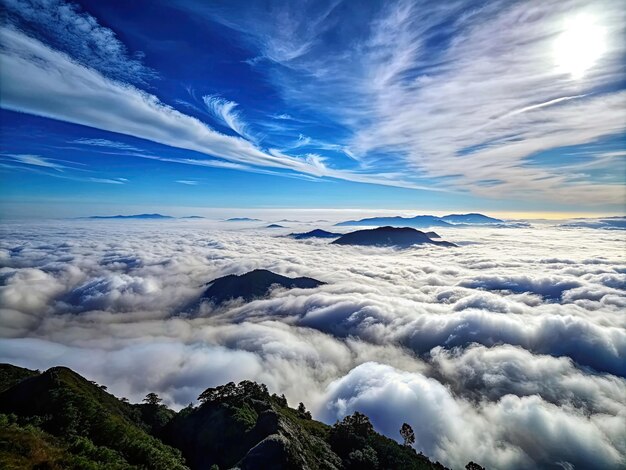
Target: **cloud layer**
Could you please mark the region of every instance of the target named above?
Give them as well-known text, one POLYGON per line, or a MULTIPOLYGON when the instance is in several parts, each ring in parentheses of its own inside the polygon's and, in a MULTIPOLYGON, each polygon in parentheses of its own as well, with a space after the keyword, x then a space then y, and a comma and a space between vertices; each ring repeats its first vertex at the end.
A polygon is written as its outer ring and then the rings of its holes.
POLYGON ((500 198, 505 194, 525 199, 546 199, 572 204, 584 193, 586 204, 621 204, 626 196, 622 182, 605 174, 612 168, 624 168, 624 158, 587 145, 622 135, 626 131, 625 96, 622 86, 626 17, 619 1, 609 0, 590 3, 574 0, 509 2, 504 0, 480 4, 462 0, 450 2, 411 1, 369 2, 367 6, 338 2, 302 2, 295 8, 276 0, 264 7, 243 9, 235 2, 220 8, 178 2, 180 7, 232 27, 254 48, 287 102, 296 102, 333 117, 351 132, 343 142, 363 165, 401 169, 420 178, 482 196, 500 198), (592 168, 606 175, 598 179, 592 168), (569 156, 578 153, 575 164, 569 156))
MULTIPOLYGON (((623 59, 626 48, 626 16, 619 0, 558 0, 496 1, 478 5, 468 0, 445 2, 399 0, 362 5, 334 0, 290 2, 270 0, 261 7, 238 1, 217 4, 180 1, 169 2, 181 17, 181 30, 197 21, 250 57, 238 72, 237 87, 195 90, 186 83, 177 84, 193 98, 193 104, 158 81, 158 73, 143 65, 141 52, 129 52, 118 36, 129 35, 130 21, 103 27, 93 15, 64 0, 9 0, 0 30, 1 108, 96 128, 222 159, 151 157, 157 161, 314 179, 323 177, 406 188, 454 192, 458 198, 467 193, 481 199, 498 199, 505 193, 509 204, 522 200, 574 207, 583 205, 621 210, 626 193, 621 177, 626 164, 620 142, 626 132, 626 93, 623 86, 623 59), (226 135, 208 124, 211 119, 228 130, 226 135)), ((186 38, 203 75, 208 68, 216 77, 192 76, 190 82, 221 83, 232 70, 206 64, 227 64, 234 60, 215 51, 196 49, 194 37, 186 38)), ((164 38, 146 34, 147 46, 164 38)), ((151 158, 143 153, 129 151, 125 156, 151 158)), ((168 57, 152 57, 152 63, 167 62, 168 57)))
POLYGON ((31 224, 3 224, 0 240, 0 360, 40 369, 63 363, 108 386, 115 394, 139 401, 148 391, 156 391, 175 407, 193 402, 202 388, 232 380, 252 379, 265 382, 273 392, 285 393, 291 404, 304 401, 316 417, 330 423, 355 409, 369 414, 378 430, 398 440, 400 425, 406 420, 417 430, 416 448, 455 468, 473 459, 491 468, 550 468, 556 466, 619 468, 625 459, 626 359, 626 266, 622 232, 551 227, 439 229, 441 237, 464 245, 450 250, 428 247, 405 250, 336 246, 322 240, 296 241, 279 235, 303 229, 294 225, 278 232, 260 229, 266 222, 251 223, 236 229, 229 224, 187 220, 160 222, 80 221, 31 224), (310 276, 328 283, 316 289, 273 290, 269 298, 224 306, 196 305, 205 283, 222 275, 244 272, 261 267, 289 276, 310 276))

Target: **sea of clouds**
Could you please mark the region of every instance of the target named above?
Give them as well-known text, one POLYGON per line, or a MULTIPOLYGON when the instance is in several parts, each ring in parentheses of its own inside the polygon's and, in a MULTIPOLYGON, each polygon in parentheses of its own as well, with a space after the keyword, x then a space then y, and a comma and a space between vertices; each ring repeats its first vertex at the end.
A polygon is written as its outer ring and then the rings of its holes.
POLYGON ((258 228, 267 224, 226 224, 199 220, 137 221, 75 220, 33 223, 4 223, 0 228, 0 361, 40 370, 63 364, 108 387, 112 393, 137 401, 152 390, 177 409, 193 401, 208 386, 247 379, 265 382, 272 392, 285 393, 292 406, 302 400, 318 419, 331 423, 356 410, 367 413, 378 431, 398 440, 401 423, 410 422, 417 435, 416 449, 456 469, 473 460, 493 469, 540 468, 623 468, 626 460, 626 232, 538 225, 525 228, 438 228, 441 238, 459 244, 458 248, 427 246, 404 250, 331 245, 327 240, 294 240, 281 235, 318 227, 291 223, 289 228, 274 230, 258 228), (207 282, 224 275, 242 273, 261 267, 284 275, 312 277, 328 283, 315 289, 274 289, 268 298, 243 303, 235 301, 218 307, 197 301, 207 282))

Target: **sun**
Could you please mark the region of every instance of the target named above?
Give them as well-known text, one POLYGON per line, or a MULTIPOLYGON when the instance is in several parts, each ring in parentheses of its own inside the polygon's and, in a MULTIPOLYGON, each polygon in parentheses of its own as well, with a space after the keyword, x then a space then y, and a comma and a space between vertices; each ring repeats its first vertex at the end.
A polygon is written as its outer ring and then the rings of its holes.
POLYGON ((562 73, 566 73, 575 79, 581 79, 603 54, 606 48, 605 37, 605 28, 599 24, 594 16, 587 14, 580 14, 565 21, 563 32, 558 37, 554 45, 554 53, 557 69, 562 73))

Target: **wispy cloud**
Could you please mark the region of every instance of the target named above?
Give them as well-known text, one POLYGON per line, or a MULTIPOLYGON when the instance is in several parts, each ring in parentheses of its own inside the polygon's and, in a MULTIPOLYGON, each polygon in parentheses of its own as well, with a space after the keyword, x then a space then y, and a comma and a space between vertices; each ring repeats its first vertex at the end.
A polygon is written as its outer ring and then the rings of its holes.
POLYGON ((199 182, 194 180, 176 180, 175 182, 180 184, 192 186, 195 186, 199 184, 199 182))
POLYGON ((287 170, 319 177, 328 177, 377 184, 413 187, 413 183, 389 174, 362 174, 358 171, 350 171, 330 168, 313 161, 309 158, 264 151, 248 140, 219 133, 196 118, 184 114, 160 102, 158 98, 134 87, 111 80, 96 71, 77 64, 66 55, 55 50, 13 28, 1 27, 0 34, 4 47, 0 53, 0 77, 3 83, 0 103, 3 108, 75 123, 113 132, 129 135, 173 147, 191 150, 217 157, 237 164, 287 170))
POLYGON ((357 158, 353 152, 345 145, 334 144, 311 138, 311 137, 300 134, 297 140, 283 150, 286 151, 296 149, 309 147, 321 150, 329 150, 335 152, 339 152, 347 156, 352 159, 357 160, 357 158))
POLYGON ((86 176, 84 172, 91 173, 91 170, 75 166, 82 164, 51 158, 42 157, 38 155, 24 155, 0 154, 0 168, 15 171, 26 171, 55 178, 59 178, 72 181, 79 181, 91 183, 116 184, 124 184, 129 181, 125 178, 101 178, 94 176, 86 176), (78 174, 73 173, 76 171, 83 172, 78 174), (68 165, 63 164, 68 163, 68 165))
POLYGON ((89 182, 109 184, 124 184, 129 181, 125 178, 105 178, 90 176, 85 176, 85 172, 92 173, 88 169, 82 168, 83 164, 64 160, 43 157, 38 155, 22 154, 0 154, 0 167, 6 169, 31 172, 41 174, 52 177, 75 181, 89 182), (74 174, 75 171, 83 172, 79 174, 74 174), (2 160, 9 160, 7 162, 2 160))
POLYGON ((246 31, 260 53, 281 65, 272 69, 271 77, 286 101, 302 104, 332 118, 351 131, 343 141, 332 143, 357 155, 362 168, 402 167, 406 177, 435 179, 450 187, 488 197, 547 200, 574 203, 583 192, 587 204, 621 204, 625 196, 623 185, 605 184, 598 178, 559 171, 558 167, 541 166, 529 158, 540 153, 593 142, 626 132, 625 94, 621 92, 626 14, 618 1, 608 0, 586 4, 571 0, 529 1, 521 3, 498 1, 479 6, 463 0, 448 3, 403 0, 363 6, 354 21, 344 9, 340 30, 334 13, 314 15, 316 30, 309 29, 308 8, 288 9, 283 16, 290 26, 269 41, 267 31, 272 22, 262 14, 254 14, 260 25, 250 25, 247 18, 232 14, 236 9, 208 13, 239 31, 246 31), (582 77, 563 72, 554 46, 571 22, 567 20, 579 16, 591 18, 608 39, 600 57, 582 77), (488 180, 498 183, 486 186, 480 183, 488 180), (291 53, 271 53, 284 50, 291 53))
POLYGON ((67 53, 76 61, 85 66, 96 69, 108 76, 118 79, 141 83, 156 77, 156 73, 142 64, 142 53, 130 54, 125 46, 112 30, 99 24, 98 20, 91 15, 82 11, 78 5, 62 0, 7 0, 2 3, 6 9, 6 20, 55 48, 67 53))
POLYGON ((67 169, 70 169, 70 167, 62 164, 60 160, 47 158, 36 155, 24 154, 3 154, 2 156, 9 159, 21 164, 53 169, 59 172, 63 172, 67 169))
MULTIPOLYGON (((116 67, 141 63, 130 56, 114 34, 76 8, 51 0, 52 10, 68 13, 60 22, 70 33, 42 26, 51 14, 29 11, 26 0, 9 1, 9 25, 2 28, 2 107, 106 130, 208 155, 211 159, 189 159, 192 165, 212 166, 309 178, 332 178, 410 188, 467 192, 483 197, 578 203, 583 192, 587 204, 621 204, 626 196, 624 186, 612 183, 595 172, 580 173, 565 157, 566 148, 592 143, 626 132, 625 94, 622 90, 625 14, 616 0, 601 0, 590 5, 571 0, 527 1, 523 5, 502 0, 479 6, 464 0, 444 3, 423 1, 369 2, 352 15, 352 6, 339 2, 301 2, 296 6, 272 1, 263 9, 253 6, 243 11, 241 5, 173 4, 231 27, 256 56, 256 73, 265 73, 287 106, 269 110, 265 121, 243 118, 238 104, 221 96, 190 92, 194 103, 183 102, 191 114, 183 113, 161 102, 158 97, 124 82, 132 80, 115 73, 116 67), (553 46, 568 26, 568 17, 587 14, 602 28, 608 43, 592 67, 582 77, 562 72, 553 46), (90 62, 78 39, 81 22, 85 22, 86 45, 93 41, 96 58, 90 62), (240 136, 222 134, 194 116, 210 116, 240 136), (558 165, 542 163, 542 153, 562 153, 558 165), (100 60, 108 39, 113 42, 110 62, 100 60), (255 141, 248 129, 253 125, 268 134, 255 141), (42 32, 35 33, 28 23, 34 21, 42 32), (292 118, 302 114, 312 122, 292 118)), ((105 138, 73 143, 106 147, 105 138)), ((123 144, 117 150, 139 151, 123 144)))
POLYGON ((94 139, 82 138, 68 142, 83 145, 111 148, 113 149, 135 151, 140 151, 135 147, 118 141, 114 141, 107 139, 94 139))
POLYGON ((234 108, 238 106, 235 102, 224 99, 217 95, 207 95, 202 97, 202 99, 212 116, 238 134, 244 137, 247 137, 246 127, 246 123, 242 120, 240 112, 234 108))

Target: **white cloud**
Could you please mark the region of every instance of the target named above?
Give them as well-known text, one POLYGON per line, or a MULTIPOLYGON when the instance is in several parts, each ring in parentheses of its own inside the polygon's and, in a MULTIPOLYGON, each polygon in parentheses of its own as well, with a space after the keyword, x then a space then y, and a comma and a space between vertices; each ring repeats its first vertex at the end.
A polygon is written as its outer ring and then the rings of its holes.
POLYGON ((99 139, 79 138, 68 143, 74 143, 84 145, 117 149, 119 150, 136 151, 140 151, 137 148, 121 142, 116 141, 112 141, 108 139, 99 139))
MULTIPOLYGON (((454 252, 433 247, 404 250, 329 245, 325 240, 296 241, 250 226, 242 231, 225 222, 195 221, 189 224, 76 220, 41 224, 2 224, 0 241, 0 359, 36 369, 65 364, 105 385, 116 394, 139 400, 149 391, 156 391, 178 408, 194 400, 203 388, 232 380, 252 379, 266 383, 272 391, 285 394, 292 405, 302 400, 316 417, 332 422, 355 408, 370 415, 377 429, 397 439, 399 426, 407 420, 418 433, 417 448, 448 465, 458 468, 471 459, 495 469, 547 466, 558 461, 588 467, 618 468, 626 453, 623 442, 626 401, 626 321, 622 313, 626 300, 622 233, 587 229, 565 230, 557 227, 437 229, 443 239, 469 243, 454 252), (315 289, 274 289, 268 298, 218 309, 196 304, 207 282, 217 277, 263 267, 288 276, 310 276, 328 283, 315 289)), ((300 230, 294 225, 283 232, 300 230)))
POLYGON ((74 163, 72 162, 65 162, 61 160, 42 157, 38 155, 24 154, 2 154, 1 156, 21 164, 52 169, 61 172, 67 169, 76 169, 75 166, 73 168, 63 164, 64 163, 74 163))
MULTIPOLYGON (((276 151, 264 152, 247 140, 219 133, 197 119, 182 113, 160 102, 157 97, 148 94, 132 86, 111 80, 94 70, 80 65, 64 54, 54 50, 17 30, 4 26, 0 30, 4 47, 0 53, 0 77, 3 83, 0 96, 0 103, 3 108, 61 120, 144 139, 173 147, 191 150, 217 157, 239 165, 264 167, 254 171, 269 171, 262 168, 282 169, 319 177, 323 176, 361 182, 395 186, 418 187, 404 180, 400 173, 370 174, 329 168, 316 159, 309 156, 302 158, 290 156, 276 151)), ((183 159, 188 164, 202 164, 203 160, 183 159)), ((286 172, 285 176, 295 176, 286 172)))
MULTIPOLYGON (((609 437, 604 434, 605 428, 597 417, 590 419, 567 406, 557 407, 546 402, 538 395, 520 397, 513 395, 506 395, 496 402, 484 403, 474 407, 464 400, 454 397, 446 387, 437 381, 419 374, 402 371, 386 365, 366 362, 329 386, 325 416, 328 421, 338 419, 354 411, 360 411, 372 417, 373 423, 387 434, 398 439, 398 430, 403 422, 413 423, 416 437, 416 447, 426 454, 459 468, 469 460, 478 461, 490 468, 505 468, 509 469, 546 467, 560 461, 570 462, 577 468, 618 468, 623 461, 624 447, 616 433, 609 437), (382 410, 380 403, 388 404, 382 410)), ((626 425, 615 421, 616 429, 626 430, 626 425)), ((623 413, 619 412, 616 419, 621 419, 623 413)))
POLYGON ((44 42, 48 43, 70 55, 81 64, 95 69, 111 77, 123 80, 142 82, 156 77, 156 73, 141 63, 141 53, 131 57, 126 48, 111 29, 101 26, 93 16, 81 11, 78 5, 61 0, 6 0, 4 4, 7 14, 4 19, 20 28, 24 28, 44 42))
POLYGON ((243 137, 247 137, 246 124, 242 119, 239 111, 234 109, 237 107, 237 103, 227 100, 216 95, 207 95, 202 97, 202 99, 210 113, 219 121, 243 137))
POLYGON ((10 161, 8 163, 0 162, 0 167, 20 171, 28 171, 34 173, 43 174, 52 177, 75 181, 100 183, 109 184, 125 184, 128 180, 124 178, 105 178, 88 176, 84 176, 84 173, 75 174, 72 172, 92 172, 84 167, 84 164, 76 162, 44 157, 38 155, 22 154, 0 154, 0 156, 10 161), (54 172, 46 171, 47 169, 55 170, 54 172))
MULTIPOLYGON (((467 191, 482 197, 556 201, 569 204, 581 204, 580 194, 585 194, 584 205, 609 204, 620 208, 626 196, 623 184, 607 182, 585 171, 586 167, 572 167, 564 155, 567 147, 598 142, 626 132, 626 95, 621 90, 626 31, 626 16, 618 0, 603 0, 592 4, 576 1, 535 1, 516 3, 498 1, 478 6, 466 1, 445 2, 399 1, 363 5, 353 19, 343 8, 341 22, 333 13, 334 3, 311 19, 307 7, 286 10, 281 17, 290 26, 270 39, 266 29, 276 24, 260 12, 253 12, 258 24, 251 25, 247 17, 226 9, 207 12, 213 18, 247 34, 262 54, 281 64, 270 75, 286 101, 297 102, 333 118, 349 131, 347 137, 335 144, 347 146, 365 168, 370 165, 381 171, 399 168, 414 181, 420 178, 433 179, 448 188, 467 191), (553 54, 554 44, 574 17, 590 17, 608 40, 602 54, 583 76, 575 77, 561 70, 553 54), (559 149, 562 156, 537 155, 559 149)), ((617 166, 623 174, 624 161, 595 158, 595 151, 587 150, 588 159, 609 176, 617 166)))

